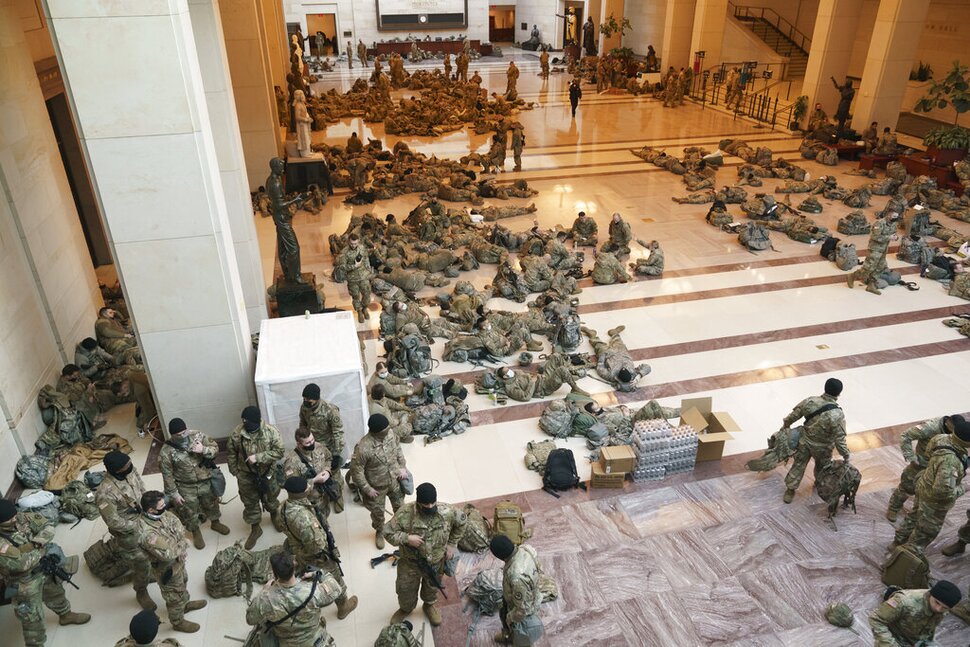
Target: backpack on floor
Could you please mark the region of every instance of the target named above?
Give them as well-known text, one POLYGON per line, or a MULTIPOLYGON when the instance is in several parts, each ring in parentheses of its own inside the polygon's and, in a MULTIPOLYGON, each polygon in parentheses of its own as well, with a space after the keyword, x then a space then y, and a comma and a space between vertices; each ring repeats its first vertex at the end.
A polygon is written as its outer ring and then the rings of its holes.
POLYGON ((857 250, 854 243, 846 242, 841 242, 835 249, 833 261, 840 270, 845 271, 856 268, 859 264, 857 250))
POLYGON ((466 522, 464 534, 457 544, 460 550, 466 552, 479 553, 483 552, 488 548, 491 535, 491 528, 488 521, 473 504, 468 503, 463 506, 462 510, 466 517, 466 522))
POLYGON ((392 353, 388 356, 386 361, 389 371, 398 377, 405 378, 419 377, 423 374, 431 372, 433 365, 430 346, 417 334, 408 334, 397 339, 392 353))
POLYGON ((538 424, 541 430, 548 435, 558 438, 567 438, 572 432, 572 421, 576 414, 574 408, 572 408, 566 400, 556 400, 549 403, 543 411, 540 417, 538 424))
POLYGON ((524 460, 527 469, 543 474, 550 453, 556 449, 555 441, 551 440, 544 440, 542 441, 531 441, 527 443, 527 450, 524 460))
POLYGON ((558 448, 550 453, 546 462, 546 466, 543 476, 543 490, 552 493, 556 491, 568 490, 580 486, 581 482, 578 475, 573 452, 567 448, 558 448))
POLYGON ((130 570, 116 539, 112 537, 106 542, 101 538, 82 553, 84 560, 93 575, 103 582, 104 586, 113 587, 127 583, 130 579, 130 570))
POLYGON ((526 539, 532 536, 532 531, 525 529, 523 515, 520 507, 511 501, 502 501, 496 505, 493 518, 492 529, 492 537, 499 535, 506 535, 515 545, 519 545, 526 539))
POLYGON ((245 594, 247 591, 251 591, 253 583, 264 583, 270 579, 271 573, 269 559, 272 554, 283 550, 283 546, 276 546, 260 551, 250 551, 242 547, 241 540, 215 553, 211 566, 206 569, 204 577, 207 594, 213 598, 222 598, 245 594))
POLYGON ((882 565, 882 582, 888 586, 897 586, 903 589, 923 589, 928 588, 929 565, 924 555, 916 552, 907 544, 903 544, 894 549, 887 561, 882 565))
POLYGON ((381 631, 373 647, 421 647, 422 643, 413 635, 410 623, 406 624, 404 622, 386 626, 381 631))
POLYGON ((836 248, 841 238, 830 236, 822 242, 819 253, 822 258, 829 260, 833 260, 833 256, 836 248))
POLYGON ((861 482, 861 473, 855 466, 842 460, 831 461, 816 477, 815 488, 818 494, 828 505, 829 517, 834 517, 837 513, 840 500, 843 500, 843 508, 851 507, 854 513, 856 512, 855 497, 861 482))
POLYGON ((28 489, 42 489, 47 481, 50 468, 50 460, 48 457, 35 454, 20 458, 15 469, 15 477, 28 489))
POLYGON ((60 493, 60 511, 82 518, 93 520, 99 518, 100 514, 94 499, 94 495, 85 483, 79 480, 73 480, 66 484, 60 493))

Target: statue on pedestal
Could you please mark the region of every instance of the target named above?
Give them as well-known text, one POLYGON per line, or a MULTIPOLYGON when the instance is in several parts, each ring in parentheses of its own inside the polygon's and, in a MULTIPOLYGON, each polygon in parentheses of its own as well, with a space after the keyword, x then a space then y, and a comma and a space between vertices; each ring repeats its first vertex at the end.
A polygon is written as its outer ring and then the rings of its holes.
POLYGON ((563 18, 564 22, 564 39, 563 43, 564 47, 571 45, 577 45, 580 43, 577 39, 577 19, 575 13, 575 8, 570 7, 565 15, 556 14, 557 17, 563 18))
POLYGON ((591 16, 589 16, 583 26, 583 47, 587 56, 597 56, 596 29, 591 16))
POLYGON ((304 200, 302 195, 288 201, 284 199, 283 176, 285 164, 281 158, 273 157, 270 162, 271 175, 266 180, 265 187, 270 203, 270 209, 276 230, 277 236, 277 250, 280 264, 286 281, 299 284, 306 283, 301 274, 300 247, 292 223, 292 214, 289 209, 290 205, 304 200))
POLYGON ((540 32, 539 31, 537 25, 534 25, 529 40, 522 43, 521 47, 523 50, 536 51, 538 50, 541 44, 540 32))
POLYGON ((295 90, 293 97, 293 102, 295 126, 295 130, 297 137, 297 149, 299 156, 305 158, 311 156, 311 128, 312 120, 307 109, 305 96, 302 90, 295 90))

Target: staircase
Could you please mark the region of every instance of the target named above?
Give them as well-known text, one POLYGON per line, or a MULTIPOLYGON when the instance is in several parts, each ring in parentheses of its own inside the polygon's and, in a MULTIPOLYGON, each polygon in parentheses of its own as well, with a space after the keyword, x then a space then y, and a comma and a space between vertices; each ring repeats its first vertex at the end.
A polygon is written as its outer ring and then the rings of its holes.
POLYGON ((736 6, 730 3, 736 19, 744 25, 777 53, 789 59, 786 74, 787 79, 804 76, 807 65, 811 41, 786 20, 769 8, 736 6))

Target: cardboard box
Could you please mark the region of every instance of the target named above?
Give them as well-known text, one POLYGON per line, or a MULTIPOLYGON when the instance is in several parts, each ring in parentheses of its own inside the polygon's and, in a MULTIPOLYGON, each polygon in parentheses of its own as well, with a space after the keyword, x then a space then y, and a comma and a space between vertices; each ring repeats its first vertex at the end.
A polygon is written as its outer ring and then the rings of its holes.
POLYGON ((609 488, 616 489, 623 488, 626 474, 617 472, 607 474, 601 460, 592 464, 590 484, 589 488, 609 488))
POLYGON ((690 424, 698 433, 699 442, 696 462, 720 460, 723 455, 724 443, 742 430, 727 412, 712 412, 712 397, 684 399, 682 405, 681 424, 690 424))
POLYGON ((621 446, 601 447, 601 457, 603 464, 604 470, 606 474, 620 473, 628 473, 633 471, 637 462, 637 457, 632 447, 627 445, 621 446))

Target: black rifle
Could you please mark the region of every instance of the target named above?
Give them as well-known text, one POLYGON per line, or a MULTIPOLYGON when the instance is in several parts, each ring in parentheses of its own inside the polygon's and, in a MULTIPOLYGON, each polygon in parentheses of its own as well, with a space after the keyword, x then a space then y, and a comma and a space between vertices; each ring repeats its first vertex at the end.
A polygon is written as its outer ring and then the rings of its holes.
POLYGON ((310 504, 315 516, 326 535, 327 546, 324 552, 328 559, 335 563, 341 576, 345 575, 344 574, 337 551, 334 536, 326 520, 315 507, 310 504))
POLYGON ((370 563, 372 568, 373 568, 387 560, 391 560, 392 566, 396 564, 400 556, 399 551, 395 550, 397 551, 384 553, 376 557, 370 559, 370 563))
POLYGON ((61 566, 61 559, 59 555, 50 553, 43 556, 40 560, 36 569, 37 571, 51 576, 56 583, 58 579, 67 584, 79 590, 78 586, 72 582, 72 574, 67 573, 61 566))
POLYGON ((445 599, 448 599, 445 589, 437 572, 425 558, 419 554, 415 553, 415 559, 419 568, 432 584, 434 586, 441 591, 442 595, 445 599))
MULTIPOLYGON (((327 496, 330 501, 337 501, 340 497, 333 479, 333 469, 331 466, 331 478, 321 484, 314 484, 314 488, 321 494, 327 496)), ((315 468, 306 456, 297 449, 295 452, 297 456, 306 468, 303 476, 307 481, 311 481, 316 476, 317 472, 315 468)))

